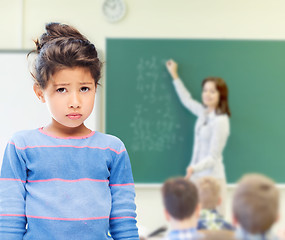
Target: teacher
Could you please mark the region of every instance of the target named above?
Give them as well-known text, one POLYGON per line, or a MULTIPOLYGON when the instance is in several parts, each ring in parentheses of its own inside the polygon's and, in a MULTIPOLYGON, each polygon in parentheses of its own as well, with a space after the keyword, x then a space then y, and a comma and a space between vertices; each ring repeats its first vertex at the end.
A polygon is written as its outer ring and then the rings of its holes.
POLYGON ((195 182, 200 178, 206 176, 211 176, 215 178, 219 181, 221 189, 221 197, 223 203, 219 210, 222 215, 224 212, 226 196, 226 176, 223 161, 223 151, 226 145, 230 132, 230 125, 229 118, 231 115, 228 103, 228 89, 224 79, 217 77, 209 77, 203 80, 202 85, 202 104, 192 98, 190 93, 186 88, 180 79, 178 73, 178 66, 176 62, 172 60, 167 60, 166 65, 167 69, 173 79, 173 84, 182 104, 198 118, 195 125, 195 130, 193 152, 191 161, 186 171, 186 178, 195 182))

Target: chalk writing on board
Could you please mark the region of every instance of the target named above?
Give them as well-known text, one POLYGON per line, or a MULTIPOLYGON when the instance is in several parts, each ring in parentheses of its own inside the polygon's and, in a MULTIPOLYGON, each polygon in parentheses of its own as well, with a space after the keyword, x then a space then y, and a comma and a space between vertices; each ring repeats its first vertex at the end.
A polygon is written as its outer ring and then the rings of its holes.
POLYGON ((134 115, 130 125, 133 137, 132 145, 130 146, 132 151, 153 151, 160 152, 171 149, 175 143, 184 141, 183 137, 178 134, 180 128, 181 128, 180 124, 176 122, 174 117, 175 113, 173 109, 170 106, 171 98, 167 89, 164 83, 169 80, 165 70, 165 65, 166 59, 158 59, 153 56, 148 58, 140 58, 137 65, 136 85, 135 90, 138 97, 138 103, 134 102, 134 115))

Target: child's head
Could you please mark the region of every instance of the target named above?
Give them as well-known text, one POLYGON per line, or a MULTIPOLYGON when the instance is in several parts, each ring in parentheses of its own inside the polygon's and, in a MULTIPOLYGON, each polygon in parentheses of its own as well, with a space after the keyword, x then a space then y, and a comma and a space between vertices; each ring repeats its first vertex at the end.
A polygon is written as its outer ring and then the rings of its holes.
POLYGON ((96 86, 100 78, 101 65, 102 65, 97 55, 96 47, 76 29, 68 25, 57 23, 50 23, 46 25, 46 32, 42 34, 40 38, 35 41, 36 47, 37 48, 34 52, 38 54, 36 61, 34 72, 34 77, 36 82, 42 89, 46 88, 48 82, 57 71, 68 68, 82 67, 89 70, 96 86))
POLYGON ((199 179, 196 183, 196 185, 198 189, 199 197, 199 201, 202 209, 210 209, 210 210, 214 209, 219 205, 221 200, 220 197, 220 186, 218 181, 214 178, 209 176, 199 179))
POLYGON ((74 134, 76 131, 78 135, 83 135, 90 130, 85 127, 84 122, 89 116, 93 109, 97 85, 100 78, 101 63, 97 56, 97 52, 95 46, 86 39, 79 31, 72 27, 67 25, 56 23, 51 23, 46 25, 46 32, 41 36, 39 40, 35 41, 37 48, 35 51, 37 54, 33 76, 35 80, 34 89, 37 96, 42 102, 47 103, 47 106, 52 116, 52 123, 48 128, 50 132, 58 134, 63 133, 63 128, 66 134, 71 128, 74 134))
POLYGON ((274 181, 265 176, 258 174, 247 174, 241 179, 234 194, 233 203, 233 211, 236 221, 240 224, 242 228, 248 232, 253 234, 264 233, 269 230, 278 217, 279 201, 279 193, 275 185, 274 181))
POLYGON ((197 208, 198 202, 198 194, 196 186, 191 182, 182 178, 173 178, 168 180, 163 184, 162 191, 163 200, 165 209, 170 216, 175 219, 180 221, 191 217, 194 213, 197 208))

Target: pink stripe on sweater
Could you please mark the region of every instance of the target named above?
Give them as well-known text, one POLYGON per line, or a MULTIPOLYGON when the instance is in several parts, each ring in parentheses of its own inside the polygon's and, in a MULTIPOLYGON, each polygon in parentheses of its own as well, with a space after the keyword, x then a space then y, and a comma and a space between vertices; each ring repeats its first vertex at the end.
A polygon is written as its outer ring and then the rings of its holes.
POLYGON ((15 217, 13 216, 20 217, 26 217, 26 215, 22 214, 0 214, 0 216, 4 216, 15 217))
POLYGON ((108 149, 118 154, 122 153, 123 152, 127 150, 125 149, 124 149, 120 151, 118 151, 109 147, 102 148, 102 147, 83 146, 64 145, 46 145, 32 146, 20 147, 16 146, 16 144, 12 142, 9 143, 13 145, 18 149, 21 150, 36 148, 58 148, 62 147, 77 148, 86 148, 95 149, 106 150, 108 149))
POLYGON ((31 218, 41 219, 54 220, 72 221, 77 221, 88 220, 92 220, 107 219, 110 217, 108 216, 97 217, 81 218, 65 218, 51 217, 35 216, 30 215, 26 215, 26 217, 31 218))
POLYGON ((0 214, 0 216, 17 217, 23 217, 39 219, 55 220, 72 221, 92 220, 108 219, 112 220, 121 219, 130 218, 134 219, 136 218, 131 216, 117 217, 109 218, 109 216, 96 217, 82 218, 64 218, 52 217, 36 216, 20 214, 0 214))
POLYGON ((125 216, 123 217, 114 217, 109 219, 112 220, 121 219, 130 218, 135 219, 135 217, 129 216, 125 216))
POLYGON ((134 185, 134 183, 128 183, 124 184, 110 184, 110 186, 127 186, 134 185))
POLYGON ((0 180, 9 181, 19 181, 23 183, 27 182, 20 179, 6 178, 0 178, 0 180))
POLYGON ((28 180, 28 182, 45 182, 56 181, 71 182, 87 181, 100 182, 109 182, 109 180, 94 179, 86 178, 72 180, 57 178, 52 178, 54 179, 50 179, 34 180, 28 180))
POLYGON ((78 137, 59 137, 52 134, 47 133, 43 130, 43 126, 42 128, 39 128, 39 131, 45 135, 55 138, 60 139, 83 139, 88 138, 94 135, 95 133, 95 131, 92 131, 88 134, 84 136, 78 137))

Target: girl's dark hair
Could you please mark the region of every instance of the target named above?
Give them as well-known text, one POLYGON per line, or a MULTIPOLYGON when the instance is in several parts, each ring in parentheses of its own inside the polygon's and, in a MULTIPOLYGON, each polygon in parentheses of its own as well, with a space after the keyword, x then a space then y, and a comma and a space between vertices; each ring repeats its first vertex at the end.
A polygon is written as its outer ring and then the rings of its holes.
POLYGON ((216 111, 217 114, 227 114, 230 118, 231 114, 228 102, 228 88, 225 82, 222 78, 218 77, 209 77, 205 79, 204 79, 202 83, 202 88, 208 82, 212 82, 215 84, 216 88, 219 93, 219 102, 216 111))
POLYGON ((101 70, 102 64, 97 55, 97 52, 95 46, 75 28, 65 24, 55 23, 48 23, 46 26, 46 32, 42 34, 40 38, 35 41, 36 49, 30 52, 28 56, 32 53, 36 53, 37 55, 34 68, 32 75, 36 82, 42 89, 46 89, 47 83, 51 76, 61 69, 77 67, 83 67, 88 68, 97 86, 99 80, 101 75, 101 70))

